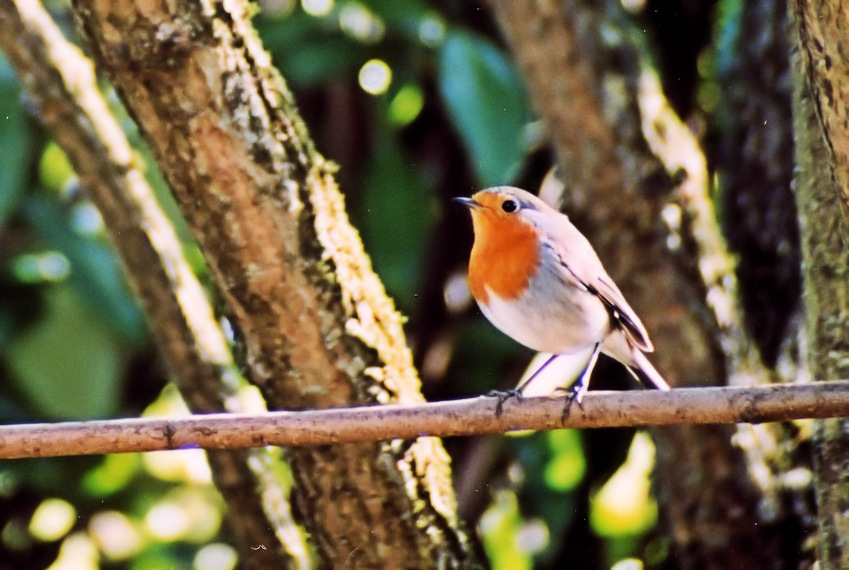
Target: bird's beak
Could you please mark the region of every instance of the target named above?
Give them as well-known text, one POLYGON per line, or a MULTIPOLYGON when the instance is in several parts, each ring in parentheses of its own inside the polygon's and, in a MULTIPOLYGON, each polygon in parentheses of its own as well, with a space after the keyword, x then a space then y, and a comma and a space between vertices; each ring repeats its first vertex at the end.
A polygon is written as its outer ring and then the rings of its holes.
POLYGON ((480 204, 470 197, 454 197, 453 201, 460 203, 470 208, 475 209, 480 207, 480 204))

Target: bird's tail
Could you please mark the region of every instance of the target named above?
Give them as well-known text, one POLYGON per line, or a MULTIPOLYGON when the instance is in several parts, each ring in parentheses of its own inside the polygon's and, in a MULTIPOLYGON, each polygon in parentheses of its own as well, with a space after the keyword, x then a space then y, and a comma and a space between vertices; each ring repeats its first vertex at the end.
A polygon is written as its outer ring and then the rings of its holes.
POLYGON ((632 357, 636 365, 656 388, 663 391, 669 391, 670 387, 663 377, 651 363, 642 351, 635 347, 632 347, 632 357))

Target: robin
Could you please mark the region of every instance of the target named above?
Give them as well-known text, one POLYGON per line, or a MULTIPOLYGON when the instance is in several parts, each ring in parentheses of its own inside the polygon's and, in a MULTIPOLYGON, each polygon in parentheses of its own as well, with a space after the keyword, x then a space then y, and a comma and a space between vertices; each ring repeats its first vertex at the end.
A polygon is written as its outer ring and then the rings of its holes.
POLYGON ((559 356, 584 352, 590 353, 589 361, 573 388, 572 398, 580 404, 587 390, 590 376, 600 352, 618 360, 637 378, 636 370, 640 370, 650 382, 660 390, 669 390, 669 386, 643 353, 653 351, 653 346, 642 323, 606 271, 591 245, 566 216, 530 193, 518 188, 503 186, 479 191, 472 196, 454 199, 470 207, 475 237, 469 264, 469 286, 483 314, 501 331, 531 349, 553 354, 542 366, 514 390, 500 395, 499 408, 505 397, 520 396, 542 369, 559 356))

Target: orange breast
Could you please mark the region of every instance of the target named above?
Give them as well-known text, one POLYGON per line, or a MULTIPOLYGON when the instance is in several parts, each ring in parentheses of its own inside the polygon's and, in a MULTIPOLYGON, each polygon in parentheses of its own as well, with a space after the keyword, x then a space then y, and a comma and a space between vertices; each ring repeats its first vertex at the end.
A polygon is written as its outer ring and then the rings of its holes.
POLYGON ((504 300, 510 300, 519 297, 526 289, 530 278, 537 272, 540 255, 535 229, 530 225, 490 210, 481 209, 472 211, 475 239, 471 254, 469 269, 469 282, 472 293, 477 300, 483 303, 488 303, 487 288, 504 300))

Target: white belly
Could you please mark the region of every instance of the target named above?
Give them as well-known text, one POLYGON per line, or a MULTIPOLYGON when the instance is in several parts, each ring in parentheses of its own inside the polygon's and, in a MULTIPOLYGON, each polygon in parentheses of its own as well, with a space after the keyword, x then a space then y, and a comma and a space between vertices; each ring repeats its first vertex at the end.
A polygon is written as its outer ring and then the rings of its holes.
POLYGON ((610 329, 609 315, 601 301, 594 295, 557 279, 543 280, 538 283, 539 294, 527 293, 515 300, 505 301, 489 290, 489 305, 478 303, 484 315, 500 330, 522 344, 534 350, 556 354, 569 354, 585 350, 604 340, 610 329))

